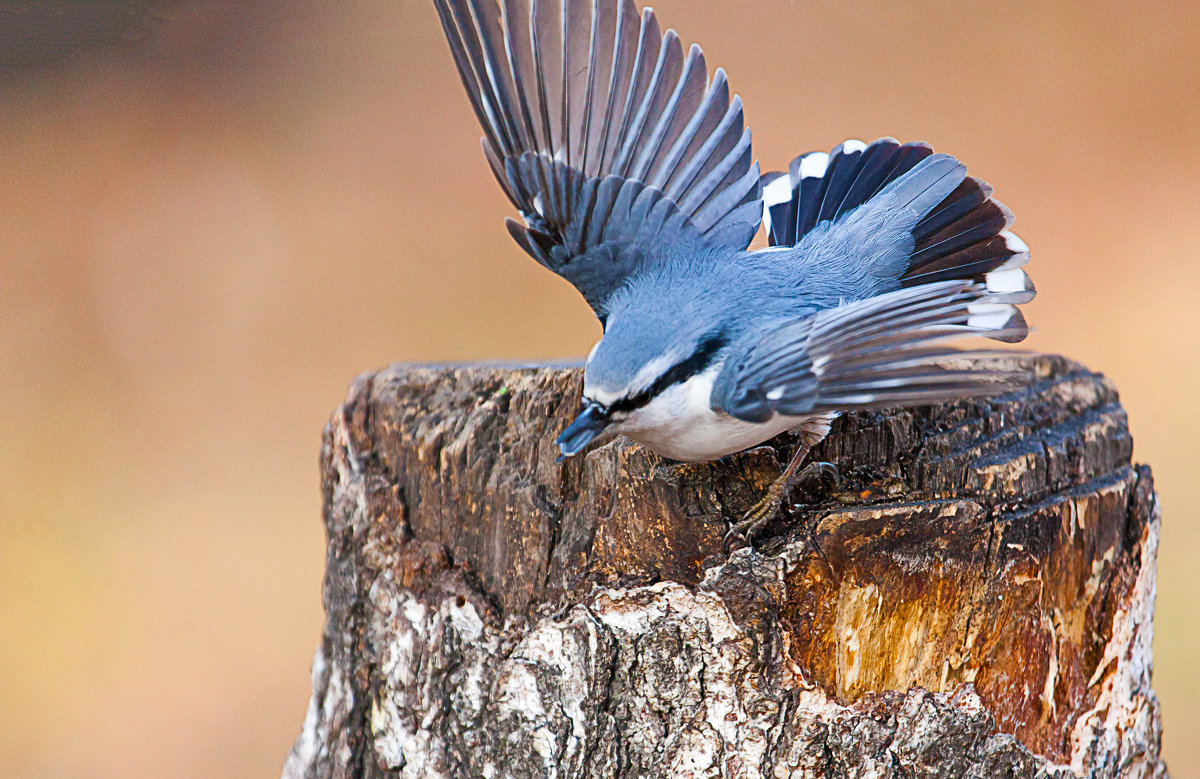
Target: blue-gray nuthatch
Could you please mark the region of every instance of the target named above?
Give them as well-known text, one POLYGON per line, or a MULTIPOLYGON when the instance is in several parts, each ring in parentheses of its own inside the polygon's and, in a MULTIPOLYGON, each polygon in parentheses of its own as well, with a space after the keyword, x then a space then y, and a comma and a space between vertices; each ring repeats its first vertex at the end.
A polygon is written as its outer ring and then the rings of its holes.
POLYGON ((802 444, 783 476, 738 529, 751 532, 775 512, 794 471, 839 411, 930 402, 993 392, 1013 379, 1007 372, 967 361, 946 340, 968 334, 1019 342, 1029 331, 1017 305, 1031 301, 1036 291, 1024 270, 1029 248, 1008 230, 1013 216, 960 162, 921 143, 846 141, 831 152, 803 154, 784 172, 760 175, 738 96, 731 97, 723 70, 710 77, 700 47, 683 48, 673 29, 663 34, 651 9, 639 13, 632 0, 435 0, 457 67, 485 134, 482 147, 497 179, 524 219, 507 221, 509 232, 527 253, 578 288, 602 322, 604 333, 587 360, 581 413, 557 441, 564 456, 576 455, 603 431, 624 434, 666 457, 687 461, 710 460, 757 445, 787 430, 799 430, 802 444), (758 251, 746 250, 764 221, 771 246, 758 251))

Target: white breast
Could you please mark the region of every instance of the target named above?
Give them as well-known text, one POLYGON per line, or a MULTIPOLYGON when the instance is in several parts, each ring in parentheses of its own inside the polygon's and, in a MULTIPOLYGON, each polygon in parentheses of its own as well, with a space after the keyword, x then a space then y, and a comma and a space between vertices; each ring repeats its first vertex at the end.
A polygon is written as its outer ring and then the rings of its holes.
POLYGON ((703 461, 716 459, 757 445, 809 421, 818 422, 813 432, 820 428, 817 440, 828 431, 829 419, 823 416, 819 418, 776 416, 764 423, 749 423, 712 410, 710 406, 711 391, 718 372, 718 368, 713 368, 665 391, 621 422, 617 430, 662 456, 681 461, 703 461))

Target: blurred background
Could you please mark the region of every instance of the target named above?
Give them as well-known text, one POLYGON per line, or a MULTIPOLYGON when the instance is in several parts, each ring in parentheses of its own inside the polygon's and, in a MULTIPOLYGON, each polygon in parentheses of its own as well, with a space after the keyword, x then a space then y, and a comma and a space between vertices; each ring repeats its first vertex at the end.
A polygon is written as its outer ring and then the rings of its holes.
MULTIPOLYGON (((486 170, 477 128, 427 0, 97 2, 57 2, 58 15, 37 14, 37 3, 9 2, 0 13, 0 575, 0 764, 7 775, 26 777, 240 777, 276 775, 305 715, 311 656, 320 636, 323 545, 317 465, 321 428, 355 374, 398 360, 538 359, 586 354, 600 328, 576 293, 520 252, 501 227, 510 208, 486 170)), ((660 19, 703 47, 743 97, 764 170, 849 137, 923 139, 965 160, 1018 215, 1016 230, 1032 247, 1040 297, 1026 312, 1040 329, 1028 346, 1069 355, 1114 377, 1130 415, 1138 461, 1153 464, 1164 509, 1156 632, 1155 683, 1165 714, 1164 752, 1176 777, 1200 777, 1199 495, 1194 470, 1200 460, 1197 225, 1200 206, 1200 4, 1189 2, 1008 3, 760 0, 718 3, 659 0, 660 19)))

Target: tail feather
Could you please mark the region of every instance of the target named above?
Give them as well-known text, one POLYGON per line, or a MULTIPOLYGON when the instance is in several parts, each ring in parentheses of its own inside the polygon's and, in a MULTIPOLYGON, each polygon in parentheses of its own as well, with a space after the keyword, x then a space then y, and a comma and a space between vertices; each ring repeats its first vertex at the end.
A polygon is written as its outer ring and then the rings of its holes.
POLYGON ((981 205, 958 220, 939 231, 917 241, 909 261, 910 272, 919 272, 920 268, 932 258, 944 257, 996 236, 1011 226, 1013 219, 1011 212, 1001 204, 994 201, 990 201, 981 205))
POLYGON ((905 262, 886 272, 903 288, 953 280, 974 281, 1003 296, 1007 304, 1029 303, 1037 293, 1033 283, 1021 268, 1030 259, 1027 245, 1009 231, 1014 219, 1011 210, 992 198, 992 189, 986 182, 965 175, 965 167, 951 156, 934 154, 931 147, 923 143, 901 144, 890 137, 868 144, 847 140, 830 153, 811 153, 795 158, 787 173, 770 173, 763 177, 767 232, 772 246, 797 246, 818 224, 843 220, 857 208, 906 209, 919 217, 909 232, 912 248, 905 262))
POLYGON ((874 143, 867 147, 860 162, 855 181, 839 205, 839 213, 853 208, 855 204, 865 202, 875 195, 885 184, 895 165, 895 154, 901 145, 895 140, 888 138, 874 143))
POLYGON ((775 184, 771 196, 767 198, 769 234, 772 246, 794 246, 821 221, 835 220, 873 198, 887 185, 903 176, 934 152, 928 144, 920 143, 901 144, 893 138, 883 138, 868 145, 856 140, 846 141, 831 152, 812 152, 794 158, 787 173, 770 173, 763 177, 764 186, 775 184), (788 184, 780 183, 786 174, 788 184))
POLYGON ((912 232, 918 243, 967 215, 988 201, 992 194, 992 188, 985 182, 973 177, 967 177, 951 195, 941 204, 922 219, 912 232))
MULTIPOLYGON (((933 149, 929 144, 922 142, 905 143, 896 148, 892 155, 893 163, 873 193, 872 197, 880 191, 890 182, 906 174, 922 161, 933 154, 933 149)), ((896 143, 893 139, 886 138, 882 142, 896 143)))
POLYGON ((800 164, 797 168, 797 174, 791 177, 794 183, 796 204, 790 228, 791 233, 797 241, 817 224, 826 184, 826 175, 831 157, 828 153, 814 153, 799 158, 800 164))
POLYGON ((819 221, 833 219, 842 212, 843 201, 856 179, 862 163, 862 157, 867 145, 859 141, 845 141, 833 150, 828 163, 828 170, 824 178, 825 185, 818 217, 819 221))

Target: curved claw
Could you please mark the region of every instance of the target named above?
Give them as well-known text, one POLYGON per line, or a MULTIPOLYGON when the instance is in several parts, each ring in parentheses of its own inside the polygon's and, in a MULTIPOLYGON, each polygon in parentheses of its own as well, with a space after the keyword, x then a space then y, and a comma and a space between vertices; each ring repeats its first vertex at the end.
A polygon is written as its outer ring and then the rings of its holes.
POLYGON ((735 551, 750 545, 749 541, 739 531, 736 524, 728 530, 723 539, 723 546, 726 554, 730 554, 735 551))
POLYGON ((841 486, 842 480, 840 473, 833 464, 826 462, 814 462, 806 466, 795 478, 795 483, 801 483, 822 480, 831 482, 835 489, 841 486))
POLYGON ((777 515, 786 492, 787 484, 786 480, 780 480, 771 486, 764 497, 743 516, 742 520, 732 526, 725 536, 725 546, 728 551, 732 551, 730 544, 731 537, 739 539, 748 545, 752 543, 755 535, 769 522, 777 515))

